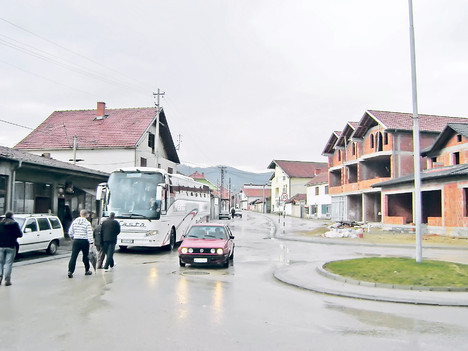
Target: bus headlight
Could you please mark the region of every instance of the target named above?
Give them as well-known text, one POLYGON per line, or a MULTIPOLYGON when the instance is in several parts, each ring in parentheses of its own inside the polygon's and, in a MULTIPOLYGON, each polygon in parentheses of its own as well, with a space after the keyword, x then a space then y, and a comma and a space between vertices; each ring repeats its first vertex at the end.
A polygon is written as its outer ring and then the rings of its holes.
POLYGON ((187 254, 188 250, 186 247, 182 247, 184 248, 181 248, 181 253, 183 254, 187 254))
POLYGON ((222 248, 218 248, 216 252, 217 252, 218 255, 222 255, 224 252, 222 248))
POLYGON ((158 230, 154 230, 146 232, 145 237, 153 236, 158 234, 158 230))

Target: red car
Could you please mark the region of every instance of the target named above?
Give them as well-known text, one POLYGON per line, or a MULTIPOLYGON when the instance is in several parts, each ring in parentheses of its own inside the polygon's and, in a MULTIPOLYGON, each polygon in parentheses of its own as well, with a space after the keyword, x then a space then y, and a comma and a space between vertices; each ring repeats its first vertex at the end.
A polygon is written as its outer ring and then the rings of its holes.
POLYGON ((234 259, 234 237, 230 229, 227 225, 210 223, 205 223, 201 224, 196 224, 192 226, 185 236, 178 250, 179 254, 179 263, 182 268, 187 264, 222 264, 225 268, 229 267, 229 261, 234 259))

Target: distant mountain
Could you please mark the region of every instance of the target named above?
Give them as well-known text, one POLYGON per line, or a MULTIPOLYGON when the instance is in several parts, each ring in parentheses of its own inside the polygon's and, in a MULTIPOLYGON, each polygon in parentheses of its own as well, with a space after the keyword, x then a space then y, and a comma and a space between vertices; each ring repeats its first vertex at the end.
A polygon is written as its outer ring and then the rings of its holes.
MULTIPOLYGON (((238 192, 244 184, 264 184, 268 182, 273 172, 273 171, 262 173, 249 172, 226 166, 224 176, 224 184, 225 188, 229 188, 229 179, 231 179, 231 191, 238 192)), ((197 170, 199 174, 204 173, 206 179, 216 186, 220 186, 221 180, 221 172, 220 167, 215 166, 209 167, 193 167, 181 164, 177 166, 179 172, 184 175, 189 176, 197 170)))

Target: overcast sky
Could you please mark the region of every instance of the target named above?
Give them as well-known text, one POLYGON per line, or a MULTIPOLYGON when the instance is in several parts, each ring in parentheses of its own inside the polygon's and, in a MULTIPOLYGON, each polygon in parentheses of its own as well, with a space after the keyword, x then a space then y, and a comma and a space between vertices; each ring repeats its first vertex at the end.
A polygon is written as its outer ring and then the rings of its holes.
MULTIPOLYGON (((53 112, 59 110, 95 109, 97 101, 105 101, 107 108, 152 107, 155 101, 153 95, 158 88, 166 93, 162 102, 174 140, 182 138, 179 154, 182 163, 193 165, 228 165, 247 170, 264 171, 273 159, 327 161, 321 154, 332 132, 343 129, 347 121, 359 121, 366 109, 412 112, 408 0, 402 0, 225 0, 176 0, 118 1, 114 0, 46 1, 16 0, 3 2, 0 17, 0 145, 12 147, 30 132, 30 128, 35 128, 53 112)), ((468 0, 414 0, 419 113, 468 117, 467 87, 468 83, 468 0)))

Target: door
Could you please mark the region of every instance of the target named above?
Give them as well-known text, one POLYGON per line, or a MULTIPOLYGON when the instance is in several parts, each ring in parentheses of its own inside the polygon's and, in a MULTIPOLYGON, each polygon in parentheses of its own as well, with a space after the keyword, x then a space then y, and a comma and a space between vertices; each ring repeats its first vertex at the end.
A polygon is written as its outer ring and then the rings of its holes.
POLYGON ((47 218, 37 218, 38 225, 39 229, 38 234, 39 232, 38 238, 39 236, 38 245, 41 249, 47 249, 50 241, 53 239, 52 229, 49 222, 47 218))
POLYGON ((39 233, 37 223, 35 218, 28 218, 23 229, 23 237, 18 239, 18 243, 20 244, 19 252, 23 252, 32 251, 40 249, 39 243, 39 233))

